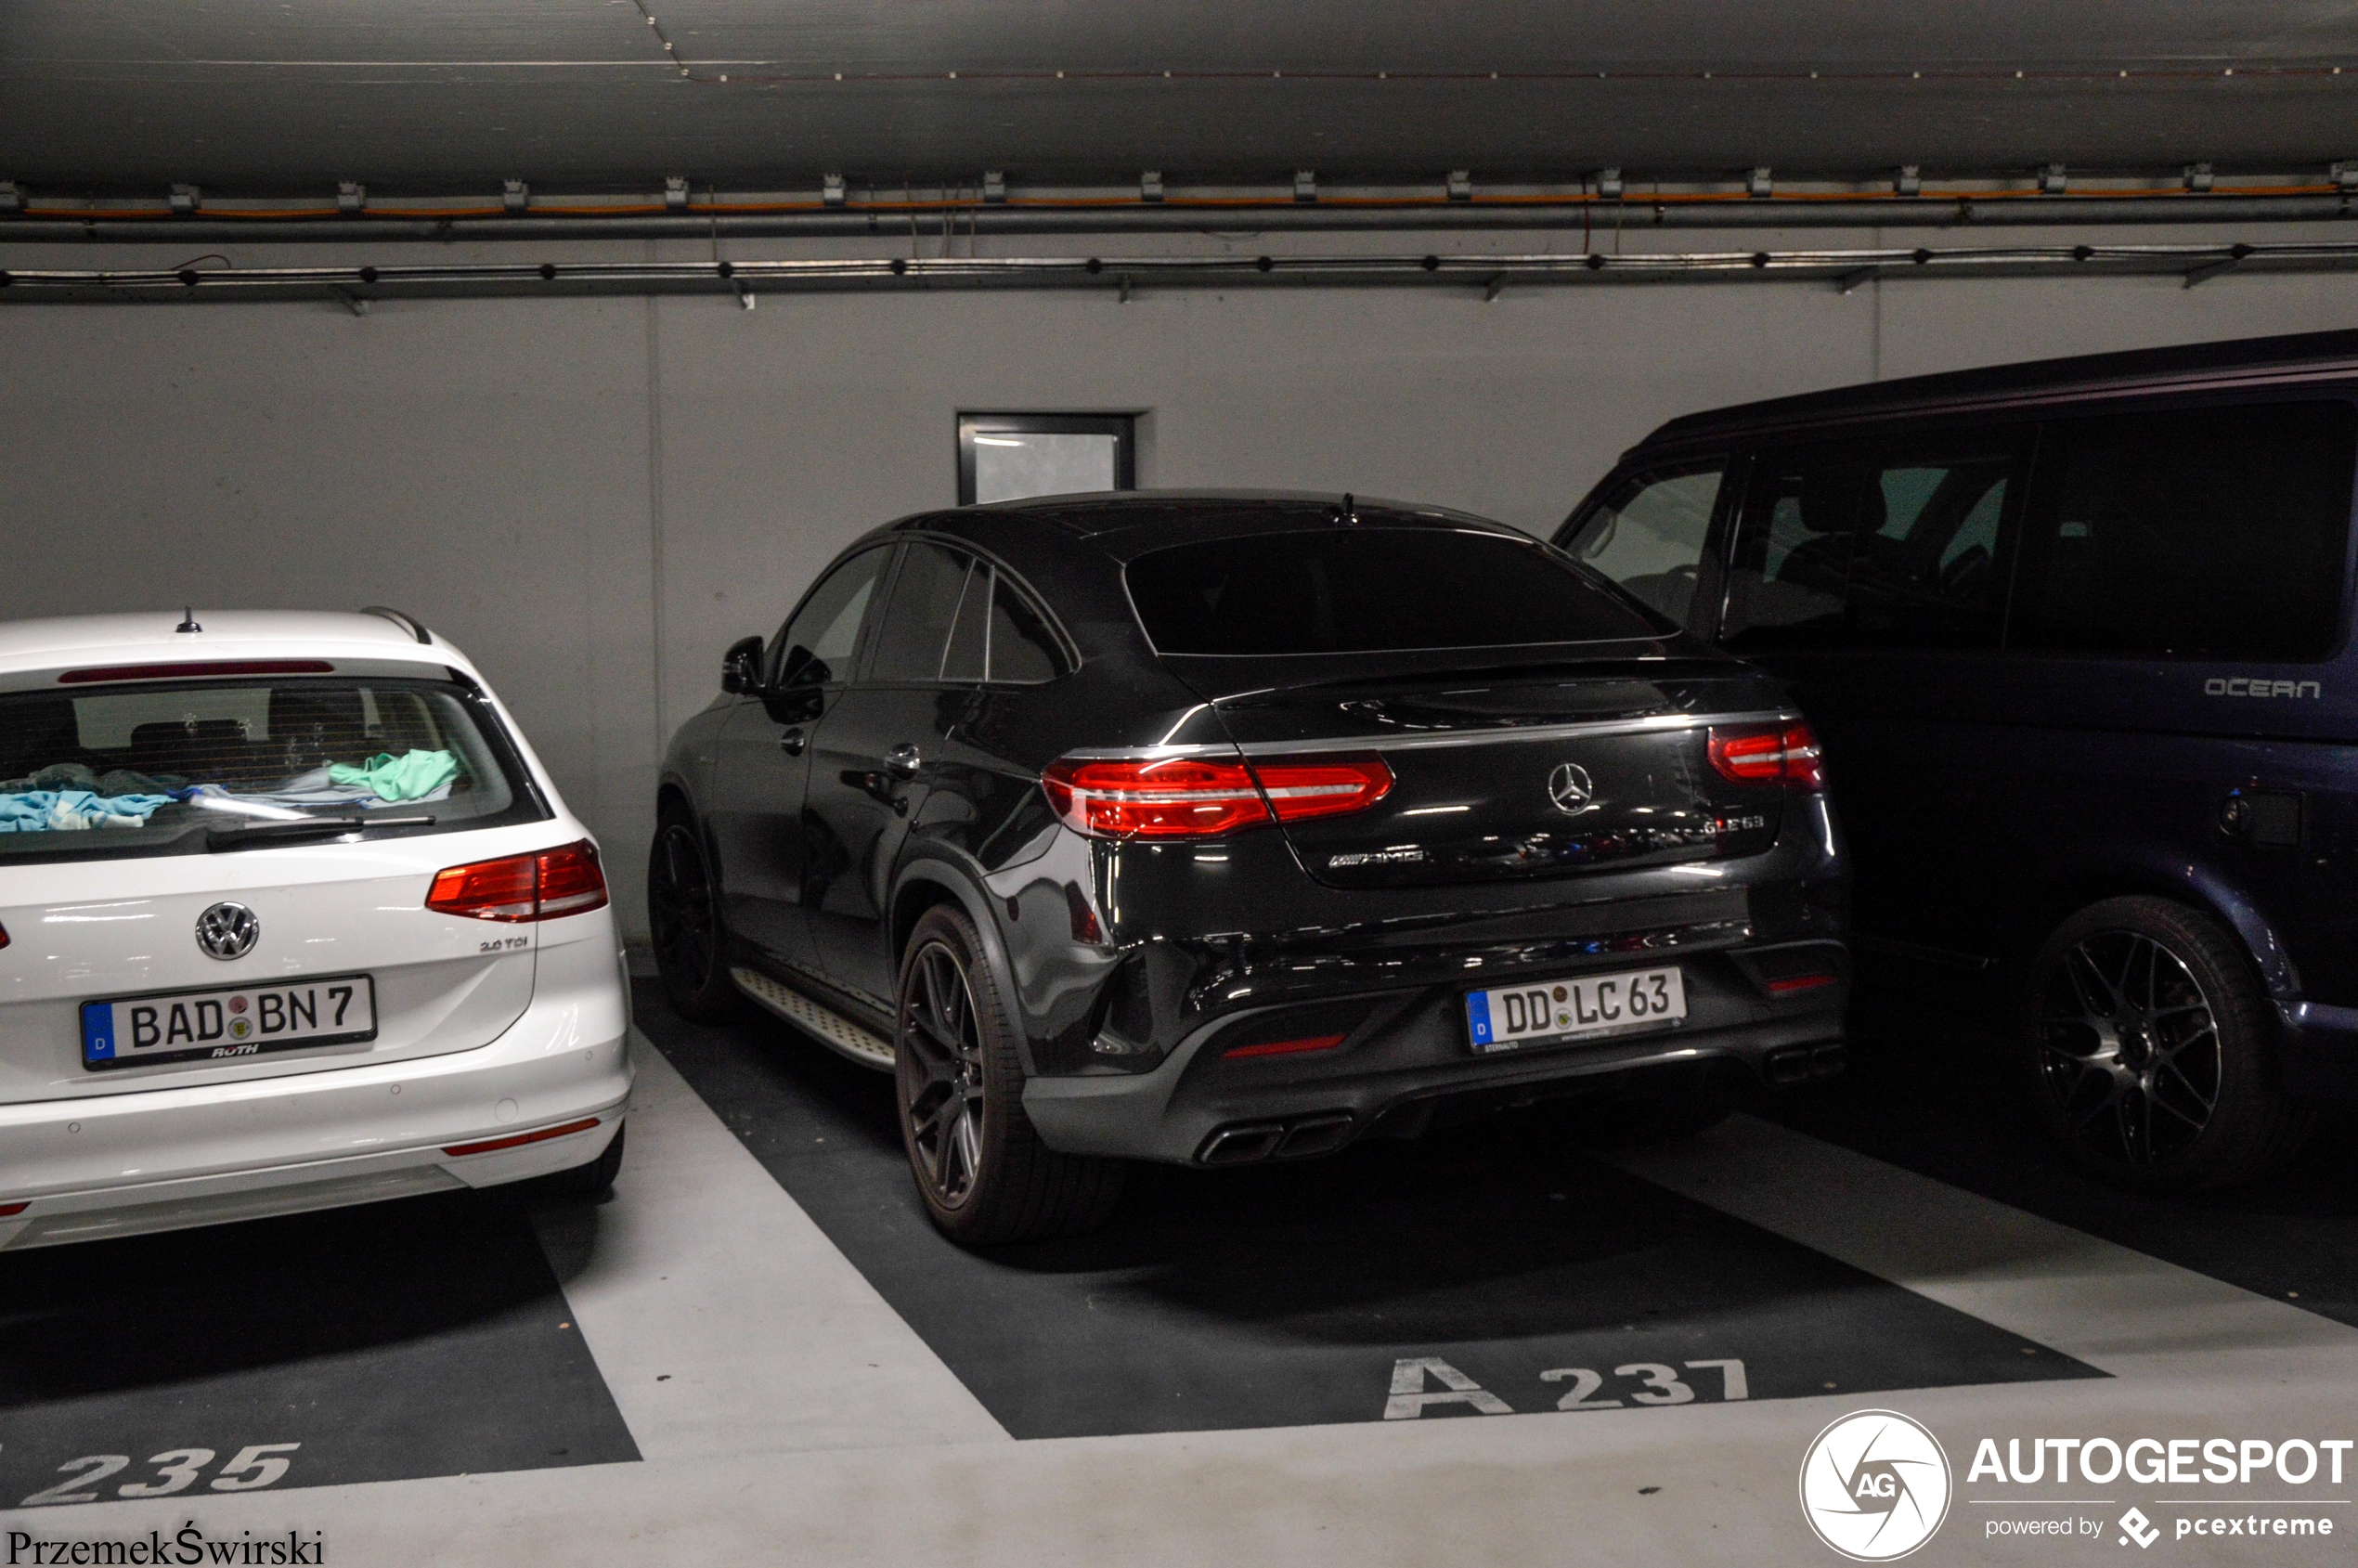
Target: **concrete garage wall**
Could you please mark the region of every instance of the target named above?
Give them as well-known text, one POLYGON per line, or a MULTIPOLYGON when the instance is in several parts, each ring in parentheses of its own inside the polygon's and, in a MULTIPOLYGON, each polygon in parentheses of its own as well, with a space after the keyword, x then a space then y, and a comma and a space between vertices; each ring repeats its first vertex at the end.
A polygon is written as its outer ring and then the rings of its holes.
MULTIPOLYGON (((655 757, 670 728, 713 695, 719 650, 736 635, 771 629, 819 565, 857 532, 901 512, 954 501, 953 417, 960 408, 1141 412, 1143 485, 1305 486, 1446 502, 1537 530, 1552 525, 1625 447, 1665 417, 1702 407, 1868 379, 2018 358, 2358 324, 2358 284, 2345 278, 2224 278, 2188 292, 2172 280, 1891 282, 1842 296, 1821 284, 1511 290, 1496 302, 1436 292, 1031 294, 768 298, 751 314, 724 299, 380 304, 365 319, 323 304, 0 308, 0 617, 180 605, 408 608, 481 660, 608 851, 626 925, 643 929, 640 875, 655 757)), ((82 250, 10 265, 105 265, 82 250)), ((1874 240, 1821 234, 1812 247, 1874 240)))

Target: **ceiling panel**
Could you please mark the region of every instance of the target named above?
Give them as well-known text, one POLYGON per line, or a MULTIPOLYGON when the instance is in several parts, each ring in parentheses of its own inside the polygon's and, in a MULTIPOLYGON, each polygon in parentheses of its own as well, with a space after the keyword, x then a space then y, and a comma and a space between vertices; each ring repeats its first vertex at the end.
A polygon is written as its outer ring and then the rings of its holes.
POLYGON ((388 192, 484 192, 514 176, 546 189, 646 188, 671 173, 738 189, 808 188, 826 170, 878 186, 967 181, 994 166, 1020 184, 1123 180, 1150 166, 1179 181, 1272 180, 1304 166, 1332 180, 1431 179, 1456 166, 1494 181, 1568 178, 1603 164, 1665 178, 1717 178, 1764 162, 1786 178, 1854 176, 1911 162, 1932 174, 1993 174, 2058 161, 2079 170, 2160 170, 2191 160, 2273 173, 2358 155, 2358 6, 2343 4, 2070 6, 2000 0, 1928 6, 1808 0, 1771 6, 1711 3, 1357 3, 1137 5, 1134 0, 907 0, 760 5, 723 0, 378 0, 340 6, 259 0, 14 0, 0 10, 0 173, 40 191, 154 192, 177 180, 227 195, 315 192, 345 178, 388 192))

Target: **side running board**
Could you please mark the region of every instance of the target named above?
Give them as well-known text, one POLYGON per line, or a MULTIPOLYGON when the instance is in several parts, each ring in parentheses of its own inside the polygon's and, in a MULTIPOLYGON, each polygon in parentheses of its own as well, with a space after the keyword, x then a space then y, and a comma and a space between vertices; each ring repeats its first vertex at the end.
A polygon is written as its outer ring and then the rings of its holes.
POLYGON ((896 1057, 893 1045, 871 1030, 765 975, 742 967, 732 967, 730 972, 738 990, 762 1007, 806 1030, 840 1056, 866 1067, 885 1071, 895 1070, 896 1057))

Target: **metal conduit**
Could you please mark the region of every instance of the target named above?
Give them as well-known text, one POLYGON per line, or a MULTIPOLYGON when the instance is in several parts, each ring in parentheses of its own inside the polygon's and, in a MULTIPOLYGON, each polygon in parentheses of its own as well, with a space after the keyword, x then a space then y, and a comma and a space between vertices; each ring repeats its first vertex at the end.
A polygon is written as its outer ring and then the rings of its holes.
POLYGON ((906 237, 911 231, 981 235, 1102 235, 1224 232, 1463 232, 1588 227, 1592 233, 1621 230, 1915 227, 2318 222, 2358 217, 2358 194, 2121 196, 1998 193, 1936 199, 1877 197, 1699 201, 1572 198, 1498 202, 1192 204, 1178 202, 1107 206, 1003 205, 951 201, 753 214, 698 211, 630 214, 280 217, 267 215, 80 219, 48 210, 0 219, 0 243, 209 244, 260 242, 396 242, 906 237))
POLYGON ((747 261, 476 263, 206 269, 19 269, 0 271, 0 304, 51 302, 225 301, 295 297, 336 299, 361 310, 370 299, 732 292, 744 301, 766 292, 1098 288, 1121 292, 1161 288, 1451 286, 1481 288, 1493 298, 1506 287, 1686 281, 1825 281, 1846 292, 1874 279, 2176 275, 2187 288, 2231 271, 2313 272, 2358 268, 2358 240, 2331 242, 1884 249, 1625 254, 1587 253, 1070 258, 874 258, 747 261))

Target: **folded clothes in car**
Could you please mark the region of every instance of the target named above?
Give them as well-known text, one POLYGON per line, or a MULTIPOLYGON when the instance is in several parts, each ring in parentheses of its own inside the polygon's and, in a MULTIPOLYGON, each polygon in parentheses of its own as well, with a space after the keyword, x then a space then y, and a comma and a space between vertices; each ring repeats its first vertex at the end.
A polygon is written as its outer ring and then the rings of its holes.
POLYGON ((383 753, 360 765, 331 764, 327 771, 330 783, 341 785, 364 785, 384 801, 410 801, 426 797, 451 783, 458 773, 457 758, 449 751, 412 750, 398 758, 383 753))
POLYGON ((87 790, 33 790, 0 793, 0 833, 87 830, 96 827, 140 828, 156 810, 173 802, 168 795, 130 795, 106 797, 87 790))

